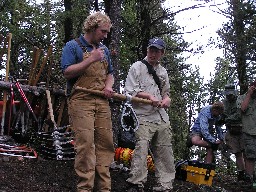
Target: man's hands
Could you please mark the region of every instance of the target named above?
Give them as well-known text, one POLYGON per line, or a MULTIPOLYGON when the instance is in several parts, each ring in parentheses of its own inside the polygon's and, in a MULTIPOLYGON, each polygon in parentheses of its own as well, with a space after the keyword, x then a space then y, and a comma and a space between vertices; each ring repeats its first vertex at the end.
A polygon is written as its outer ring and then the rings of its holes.
POLYGON ((103 90, 104 94, 105 97, 109 99, 110 98, 112 97, 115 92, 114 92, 112 88, 105 87, 103 90))
POLYGON ((102 47, 96 49, 95 46, 91 52, 90 53, 90 57, 91 55, 92 62, 102 61, 103 60, 105 55, 104 52, 104 48, 102 47))
POLYGON ((251 96, 255 90, 256 87, 254 86, 250 86, 248 89, 248 94, 251 96))
POLYGON ((216 140, 216 142, 211 144, 212 151, 213 150, 218 150, 219 149, 219 145, 224 142, 221 140, 216 140))
POLYGON ((152 95, 151 94, 149 98, 152 102, 152 104, 154 107, 161 108, 168 108, 170 106, 171 100, 169 97, 165 97, 163 100, 159 100, 155 97, 152 95))
POLYGON ((83 61, 82 61, 79 63, 74 64, 67 67, 68 68, 64 71, 64 75, 66 79, 71 79, 79 76, 83 74, 86 69, 94 62, 101 61, 103 60, 105 55, 104 53, 104 49, 103 47, 96 49, 95 47, 90 53, 90 55, 89 55, 86 53, 84 53, 83 57, 83 61))
POLYGON ((216 140, 215 144, 220 144, 224 142, 221 140, 216 140))
POLYGON ((153 101, 152 102, 152 106, 157 107, 160 105, 160 101, 155 97, 153 95, 149 95, 149 100, 153 101))
POLYGON ((161 101, 160 106, 162 108, 166 108, 170 107, 171 101, 172 100, 168 97, 166 97, 161 101))

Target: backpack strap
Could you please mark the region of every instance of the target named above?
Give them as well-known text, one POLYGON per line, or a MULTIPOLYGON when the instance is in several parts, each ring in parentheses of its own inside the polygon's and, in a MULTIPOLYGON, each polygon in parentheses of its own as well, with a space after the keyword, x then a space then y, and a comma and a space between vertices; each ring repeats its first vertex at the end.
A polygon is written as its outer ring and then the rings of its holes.
POLYGON ((145 64, 147 66, 149 74, 151 74, 153 76, 153 80, 154 79, 156 84, 157 84, 161 94, 161 92, 162 92, 160 79, 159 78, 156 73, 156 72, 153 67, 153 66, 149 64, 146 60, 142 60, 141 62, 145 64))

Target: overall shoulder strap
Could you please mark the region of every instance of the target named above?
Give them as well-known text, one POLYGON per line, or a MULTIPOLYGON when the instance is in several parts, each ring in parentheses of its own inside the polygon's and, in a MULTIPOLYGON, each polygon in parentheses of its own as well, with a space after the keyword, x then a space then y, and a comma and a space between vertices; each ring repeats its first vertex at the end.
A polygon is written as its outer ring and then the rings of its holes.
POLYGON ((88 52, 85 46, 83 46, 79 38, 76 38, 75 40, 81 48, 83 51, 84 52, 88 52))
MULTIPOLYGON (((79 77, 69 80, 69 86, 66 86, 66 95, 70 97, 71 97, 72 93, 73 95, 74 89, 72 88, 74 88, 77 82, 81 77, 80 75, 79 77)), ((88 52, 85 46, 83 46, 79 39, 80 38, 76 38, 75 40, 78 44, 79 46, 83 51, 83 52, 87 53, 88 52)))
POLYGON ((157 84, 161 94, 161 92, 162 92, 160 79, 159 78, 156 73, 156 72, 153 67, 153 66, 149 64, 146 60, 142 60, 141 62, 145 64, 147 66, 149 74, 151 74, 153 76, 153 80, 154 79, 156 84, 157 84))

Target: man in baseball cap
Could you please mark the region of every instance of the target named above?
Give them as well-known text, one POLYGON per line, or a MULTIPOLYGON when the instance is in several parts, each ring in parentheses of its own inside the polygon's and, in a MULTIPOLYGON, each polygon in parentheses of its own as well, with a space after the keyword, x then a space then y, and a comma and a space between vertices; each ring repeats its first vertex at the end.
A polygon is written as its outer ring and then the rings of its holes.
POLYGON ((226 95, 235 95, 236 96, 237 95, 237 91, 234 84, 228 84, 224 86, 226 87, 225 88, 224 95, 228 96, 226 95))
POLYGON ((225 89, 224 93, 226 97, 223 102, 224 106, 224 110, 223 117, 225 117, 225 124, 227 132, 226 131, 225 137, 226 145, 236 157, 237 179, 237 181, 244 181, 245 179, 245 161, 243 151, 244 153, 244 144, 242 138, 242 125, 241 112, 236 103, 237 99, 237 91, 234 84, 227 84, 226 86, 225 84, 225 89))
POLYGON ((172 147, 169 116, 166 110, 171 106, 170 91, 170 83, 167 71, 160 63, 165 51, 165 44, 163 40, 155 37, 155 38, 149 40, 146 57, 142 61, 137 61, 131 65, 125 83, 125 93, 129 95, 151 100, 153 105, 143 105, 134 103, 133 108, 140 123, 139 128, 135 133, 135 149, 131 162, 131 169, 127 183, 128 183, 127 192, 143 191, 144 185, 147 179, 148 172, 147 167, 147 153, 149 149, 149 141, 154 157, 154 164, 156 181, 152 191, 171 191, 175 177, 175 170, 174 157, 172 147))
POLYGON ((256 109, 255 105, 256 101, 256 81, 255 81, 251 83, 250 82, 248 89, 248 91, 244 94, 239 96, 237 100, 237 105, 238 107, 241 111, 242 119, 242 123, 243 127, 242 134, 244 144, 245 164, 246 165, 245 170, 246 176, 245 174, 245 179, 247 183, 248 183, 250 187, 253 187, 253 183, 255 178, 254 174, 254 170, 256 157, 256 136, 255 138, 256 132, 256 109))

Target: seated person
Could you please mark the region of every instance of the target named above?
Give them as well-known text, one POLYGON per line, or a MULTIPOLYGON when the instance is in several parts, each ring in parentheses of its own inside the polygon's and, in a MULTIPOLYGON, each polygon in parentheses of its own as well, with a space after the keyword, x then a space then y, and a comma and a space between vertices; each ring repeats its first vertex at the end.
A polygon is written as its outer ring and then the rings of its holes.
POLYGON ((192 131, 190 136, 191 138, 192 145, 195 145, 201 147, 205 147, 206 149, 207 155, 206 153, 205 163, 212 163, 213 161, 213 150, 217 150, 218 145, 223 142, 224 138, 223 132, 222 131, 221 126, 217 126, 216 123, 221 119, 221 115, 224 111, 224 107, 223 103, 218 101, 211 105, 205 106, 207 107, 202 108, 192 127, 192 131), (217 134, 217 138, 216 139, 213 135, 214 129, 215 129, 217 134))

